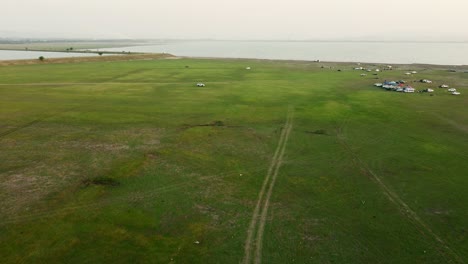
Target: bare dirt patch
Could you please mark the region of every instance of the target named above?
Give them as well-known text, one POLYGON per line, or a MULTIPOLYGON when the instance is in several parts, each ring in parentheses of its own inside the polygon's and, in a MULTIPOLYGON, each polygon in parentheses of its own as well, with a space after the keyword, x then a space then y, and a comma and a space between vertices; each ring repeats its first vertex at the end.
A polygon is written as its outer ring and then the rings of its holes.
POLYGON ((61 187, 72 178, 77 177, 76 169, 73 164, 65 164, 54 166, 48 166, 42 163, 39 163, 28 168, 6 172, 0 174, 0 214, 5 218, 16 215, 22 212, 34 211, 33 206, 39 201, 43 200, 46 196, 55 191, 60 190, 61 187))
POLYGON ((120 182, 118 180, 108 177, 96 177, 98 178, 91 179, 87 179, 83 181, 83 183, 85 186, 94 185, 99 185, 106 186, 115 187, 120 185, 120 182))

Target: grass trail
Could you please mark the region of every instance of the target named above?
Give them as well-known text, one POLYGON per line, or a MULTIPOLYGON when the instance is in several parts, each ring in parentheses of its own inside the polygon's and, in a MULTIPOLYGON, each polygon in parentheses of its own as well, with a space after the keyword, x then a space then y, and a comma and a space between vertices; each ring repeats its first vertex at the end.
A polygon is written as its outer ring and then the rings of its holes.
POLYGON ((397 193, 392 190, 383 182, 381 178, 370 169, 366 163, 361 160, 357 154, 353 152, 353 151, 339 131, 338 130, 337 137, 339 142, 353 158, 354 161, 361 171, 371 178, 378 185, 382 192, 389 200, 392 203, 399 208, 401 213, 417 226, 418 230, 425 236, 431 237, 440 245, 437 249, 445 258, 449 263, 466 263, 445 241, 430 228, 408 204, 403 201, 397 193))
POLYGON ((289 136, 292 128, 292 122, 293 110, 291 106, 288 111, 286 122, 284 126, 276 149, 271 163, 264 181, 261 188, 247 233, 247 237, 244 248, 244 258, 243 263, 251 263, 251 252, 254 250, 253 245, 255 245, 255 256, 254 263, 261 263, 262 243, 265 224, 266 219, 271 196, 278 172, 281 165, 287 142, 289 136), (265 192, 268 185, 268 191, 265 197, 265 192), (256 232, 256 238, 254 241, 253 238, 256 232), (261 213, 259 216, 260 210, 261 206, 261 213))

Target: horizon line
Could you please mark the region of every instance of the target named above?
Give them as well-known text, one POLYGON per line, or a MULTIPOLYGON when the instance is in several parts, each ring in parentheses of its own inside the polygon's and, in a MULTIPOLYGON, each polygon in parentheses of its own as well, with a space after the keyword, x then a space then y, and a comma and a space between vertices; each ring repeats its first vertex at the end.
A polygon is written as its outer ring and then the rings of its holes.
POLYGON ((77 37, 79 38, 59 37, 45 37, 41 38, 35 37, 0 37, 0 43, 3 41, 18 42, 22 41, 35 42, 49 42, 58 41, 62 42, 66 41, 79 42, 91 41, 95 42, 102 41, 129 41, 133 42, 142 41, 232 41, 255 42, 352 42, 385 43, 468 43, 468 40, 423 40, 425 39, 417 40, 413 39, 405 40, 396 40, 374 39, 369 39, 365 38, 361 39, 289 39, 250 39, 214 38, 85 38, 77 37))

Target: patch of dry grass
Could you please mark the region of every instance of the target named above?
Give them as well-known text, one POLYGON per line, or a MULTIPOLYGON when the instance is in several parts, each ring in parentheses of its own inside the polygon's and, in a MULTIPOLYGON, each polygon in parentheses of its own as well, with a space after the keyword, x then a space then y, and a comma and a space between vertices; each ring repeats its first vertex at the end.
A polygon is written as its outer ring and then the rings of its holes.
POLYGON ((47 64, 56 64, 71 63, 94 62, 102 62, 125 61, 148 60, 162 59, 175 58, 174 55, 163 53, 165 54, 148 54, 126 55, 110 55, 106 56, 84 57, 79 57, 57 58, 47 58, 42 61, 37 59, 21 60, 8 60, 0 61, 0 66, 24 65, 47 64))

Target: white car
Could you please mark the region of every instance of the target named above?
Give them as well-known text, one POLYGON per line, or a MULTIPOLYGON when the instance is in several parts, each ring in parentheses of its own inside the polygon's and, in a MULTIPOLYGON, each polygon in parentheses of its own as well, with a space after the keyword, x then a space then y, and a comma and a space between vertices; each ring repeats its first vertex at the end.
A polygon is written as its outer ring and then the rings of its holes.
POLYGON ((197 85, 196 83, 197 87, 205 87, 205 84, 203 83, 197 83, 197 85))
POLYGON ((460 95, 460 92, 452 92, 452 95, 460 95))
POLYGON ((456 89, 454 88, 449 88, 448 91, 451 92, 456 92, 456 89))

